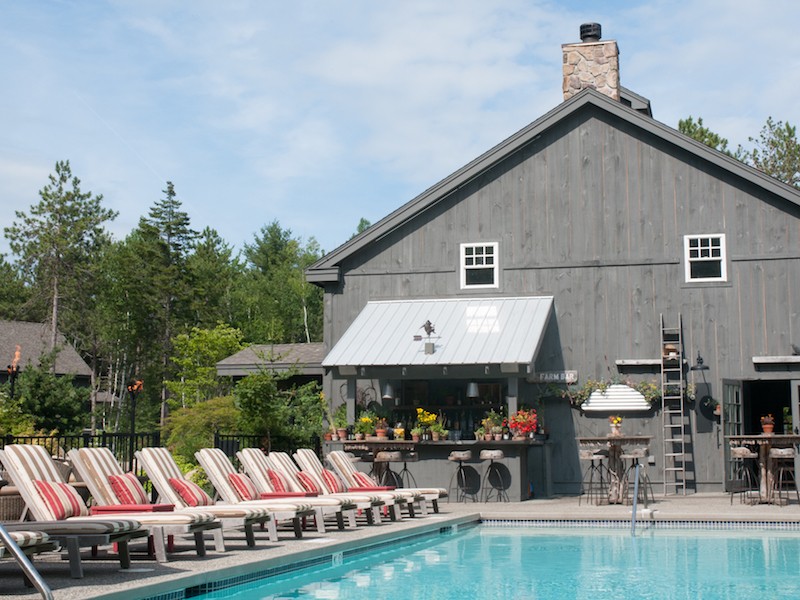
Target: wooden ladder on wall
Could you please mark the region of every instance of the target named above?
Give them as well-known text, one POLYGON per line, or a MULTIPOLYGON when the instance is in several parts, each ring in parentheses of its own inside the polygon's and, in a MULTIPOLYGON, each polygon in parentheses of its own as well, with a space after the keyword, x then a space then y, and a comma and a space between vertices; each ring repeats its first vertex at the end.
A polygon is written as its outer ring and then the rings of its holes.
POLYGON ((677 327, 666 327, 663 314, 660 318, 661 334, 661 380, 664 478, 664 495, 671 493, 685 495, 687 490, 687 441, 690 434, 690 426, 685 409, 684 395, 686 387, 682 330, 682 319, 679 313, 677 327))

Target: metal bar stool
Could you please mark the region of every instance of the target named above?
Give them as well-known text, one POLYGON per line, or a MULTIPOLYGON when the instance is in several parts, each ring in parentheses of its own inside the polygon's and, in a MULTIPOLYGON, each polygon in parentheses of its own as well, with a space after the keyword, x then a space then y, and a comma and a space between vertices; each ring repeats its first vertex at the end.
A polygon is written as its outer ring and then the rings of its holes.
POLYGON ((758 459, 758 454, 751 449, 745 446, 738 446, 730 448, 731 468, 730 501, 732 505, 734 494, 740 494, 740 504, 749 499, 751 504, 759 501, 759 491, 756 467, 758 459))
POLYGON ((458 463, 458 467, 451 477, 448 488, 448 502, 454 497, 453 492, 453 487, 454 479, 456 484, 455 492, 455 498, 457 502, 462 501, 466 502, 468 495, 474 502, 478 501, 477 493, 478 489, 469 487, 468 476, 468 472, 463 463, 472 459, 472 453, 469 449, 464 451, 452 451, 449 455, 447 460, 458 463))
POLYGON ((402 487, 402 480, 399 475, 391 469, 391 463, 395 463, 404 462, 403 454, 399 451, 380 451, 376 453, 374 460, 376 473, 378 473, 380 485, 387 486, 402 487))
POLYGON ((639 499, 646 508, 648 504, 648 489, 649 493, 650 502, 654 502, 654 492, 644 462, 639 462, 647 458, 650 450, 646 447, 635 447, 633 448, 624 450, 620 457, 621 461, 629 460, 630 462, 623 476, 622 482, 624 487, 623 496, 628 502, 629 494, 628 489, 633 487, 636 474, 636 466, 639 465, 639 499))
POLYGON ((608 483, 609 479, 607 466, 604 464, 604 460, 608 459, 608 449, 583 449, 579 450, 579 460, 590 461, 584 472, 581 484, 581 496, 579 496, 579 504, 580 506, 582 496, 587 495, 587 501, 598 505, 605 501, 608 502, 608 483))
POLYGON ((485 471, 481 484, 481 489, 483 496, 483 502, 487 502, 491 500, 492 496, 496 496, 497 501, 509 502, 509 498, 506 490, 505 479, 503 475, 502 464, 494 461, 504 460, 504 454, 502 450, 494 449, 485 449, 481 451, 479 456, 482 461, 488 460, 489 464, 485 471))
POLYGON ((784 490, 786 493, 786 500, 785 504, 789 504, 789 484, 794 487, 798 502, 800 504, 800 490, 798 490, 794 467, 795 452, 794 448, 776 448, 772 447, 769 452, 769 458, 772 474, 772 490, 770 490, 771 500, 773 500, 777 492, 777 504, 784 505, 783 498, 784 490))
POLYGON ((417 487, 416 481, 413 475, 407 466, 407 462, 416 462, 420 459, 418 453, 414 452, 404 452, 402 456, 403 458, 403 468, 397 475, 400 485, 397 487, 417 487))

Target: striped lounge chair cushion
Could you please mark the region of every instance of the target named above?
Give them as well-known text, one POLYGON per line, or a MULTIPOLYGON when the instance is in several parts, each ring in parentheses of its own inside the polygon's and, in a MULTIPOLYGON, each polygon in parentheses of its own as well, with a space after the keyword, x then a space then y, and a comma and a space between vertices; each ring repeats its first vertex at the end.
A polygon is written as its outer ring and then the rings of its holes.
POLYGON ((129 472, 122 474, 112 474, 107 477, 117 498, 121 504, 126 505, 148 504, 148 499, 147 494, 138 478, 134 473, 129 472))
POLYGON ((203 506, 210 506, 214 504, 212 498, 199 486, 193 482, 185 479, 173 478, 169 478, 169 484, 180 496, 187 505, 192 507, 203 506))
POLYGON ((353 479, 356 483, 356 487, 363 487, 368 488, 377 486, 376 484, 370 477, 363 473, 356 470, 352 475, 353 479))
POLYGON ((253 482, 247 475, 240 473, 229 473, 228 478, 231 485, 235 491, 238 497, 242 501, 247 501, 256 500, 260 498, 259 492, 253 482))
POLYGON ((69 517, 78 516, 86 516, 89 514, 84 500, 72 486, 66 483, 54 481, 33 480, 34 485, 41 498, 57 520, 62 520, 69 517))
POLYGON ((297 473, 298 480, 307 492, 318 493, 321 491, 316 483, 313 478, 306 473, 301 471, 297 473))
POLYGON ((331 471, 327 469, 322 469, 322 475, 323 481, 328 489, 330 493, 340 493, 345 492, 345 490, 336 474, 331 471))
POLYGON ((289 488, 283 476, 277 471, 272 469, 268 469, 267 473, 272 490, 277 493, 282 493, 287 492, 289 488))
POLYGON ((25 527, 34 530, 42 529, 52 537, 56 537, 72 535, 107 534, 117 534, 135 531, 141 529, 141 524, 136 517, 112 518, 89 517, 74 517, 64 521, 36 521, 24 524, 25 527))

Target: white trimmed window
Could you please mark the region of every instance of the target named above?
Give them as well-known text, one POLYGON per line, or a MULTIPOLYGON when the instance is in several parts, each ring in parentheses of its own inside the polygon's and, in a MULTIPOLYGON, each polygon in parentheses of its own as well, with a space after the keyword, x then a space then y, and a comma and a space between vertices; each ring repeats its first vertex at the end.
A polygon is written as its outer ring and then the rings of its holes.
POLYGON ((727 281, 725 234, 704 234, 702 235, 684 235, 685 276, 686 282, 727 281))
POLYGON ((478 244, 466 243, 460 245, 461 275, 461 289, 490 288, 499 288, 498 267, 498 242, 478 244))

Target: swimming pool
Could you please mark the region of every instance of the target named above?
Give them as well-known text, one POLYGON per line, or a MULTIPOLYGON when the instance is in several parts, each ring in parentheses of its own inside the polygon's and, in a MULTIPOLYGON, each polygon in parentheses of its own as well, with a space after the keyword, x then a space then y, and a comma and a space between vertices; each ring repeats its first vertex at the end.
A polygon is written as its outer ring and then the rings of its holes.
POLYGON ((417 598, 448 599, 479 598, 488 599, 524 598, 556 600, 589 598, 642 599, 800 598, 800 537, 797 533, 758 530, 730 531, 656 530, 640 532, 634 537, 626 530, 590 530, 477 526, 456 529, 454 533, 420 537, 403 545, 354 556, 260 581, 193 597, 200 599, 346 599, 417 598))

